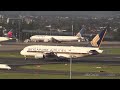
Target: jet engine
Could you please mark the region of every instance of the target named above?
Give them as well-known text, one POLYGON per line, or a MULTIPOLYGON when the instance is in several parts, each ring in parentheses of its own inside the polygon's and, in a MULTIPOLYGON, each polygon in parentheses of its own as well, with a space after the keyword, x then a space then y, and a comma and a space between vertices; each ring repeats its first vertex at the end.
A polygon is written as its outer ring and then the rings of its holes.
POLYGON ((48 39, 44 39, 44 42, 49 42, 49 40, 48 39))
POLYGON ((35 59, 40 59, 45 57, 41 54, 37 54, 36 56, 35 54, 35 59))
POLYGON ((89 53, 91 55, 95 55, 100 54, 95 50, 90 50, 89 53))
POLYGON ((44 55, 46 57, 55 57, 57 54, 53 52, 45 52, 44 55))
POLYGON ((61 43, 61 42, 57 40, 52 37, 52 39, 51 37, 49 41, 52 42, 57 43, 61 43))

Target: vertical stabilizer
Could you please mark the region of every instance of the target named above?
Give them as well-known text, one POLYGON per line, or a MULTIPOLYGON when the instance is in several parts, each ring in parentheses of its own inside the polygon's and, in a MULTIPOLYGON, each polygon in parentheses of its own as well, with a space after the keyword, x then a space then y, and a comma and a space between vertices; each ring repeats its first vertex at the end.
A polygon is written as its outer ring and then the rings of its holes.
POLYGON ((78 37, 82 37, 83 34, 86 29, 83 27, 77 34, 76 36, 78 37))
POLYGON ((107 29, 106 29, 102 31, 93 38, 91 42, 90 42, 93 47, 97 47, 100 48, 101 43, 107 31, 107 29))

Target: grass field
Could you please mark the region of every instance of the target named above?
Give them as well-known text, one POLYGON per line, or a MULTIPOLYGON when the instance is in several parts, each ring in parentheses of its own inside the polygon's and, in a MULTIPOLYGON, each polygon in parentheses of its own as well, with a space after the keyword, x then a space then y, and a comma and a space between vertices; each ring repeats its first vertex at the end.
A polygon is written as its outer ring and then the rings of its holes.
POLYGON ((103 54, 120 54, 120 48, 101 48, 103 51, 104 49, 103 54))
MULTIPOLYGON (((33 69, 46 70, 64 71, 67 71, 68 73, 68 75, 67 75, 63 73, 63 75, 61 74, 62 75, 58 74, 60 75, 49 73, 51 74, 37 74, 21 73, 4 73, 0 72, 0 79, 70 79, 69 72, 70 68, 69 70, 70 67, 68 63, 68 65, 62 64, 51 64, 47 65, 37 65, 21 66, 17 68, 33 69)), ((104 71, 106 73, 116 74, 120 74, 120 66, 105 65, 103 64, 86 64, 80 63, 82 64, 72 64, 72 72, 74 71, 75 72, 97 72, 102 73, 104 72, 98 72, 100 71, 104 71)), ((98 76, 95 74, 84 76, 86 75, 82 76, 84 75, 74 75, 74 73, 72 73, 72 80, 73 79, 120 79, 120 76, 98 76)))
POLYGON ((23 57, 22 54, 21 56, 19 52, 0 52, 0 57, 12 57, 19 58, 23 57))
MULTIPOLYGON (((0 73, 0 79, 70 79, 69 75, 60 75, 46 74, 32 74, 18 73, 0 73)), ((72 79, 120 79, 120 77, 109 77, 95 76, 80 76, 72 75, 72 79)))
MULTIPOLYGON (((78 64, 72 64, 72 71, 79 72, 97 72, 104 71, 108 73, 120 73, 120 66, 105 65, 101 64, 92 64, 88 63, 90 64, 84 64, 80 63, 78 64)), ((19 68, 33 69, 45 70, 49 70, 64 71, 69 71, 70 69, 70 68, 69 64, 65 65, 66 64, 49 64, 45 65, 35 65, 23 66, 19 68)))
POLYGON ((19 73, 0 73, 0 79, 65 79, 66 77, 66 79, 70 77, 63 75, 52 75, 48 74, 50 75, 46 74, 33 74, 19 73))

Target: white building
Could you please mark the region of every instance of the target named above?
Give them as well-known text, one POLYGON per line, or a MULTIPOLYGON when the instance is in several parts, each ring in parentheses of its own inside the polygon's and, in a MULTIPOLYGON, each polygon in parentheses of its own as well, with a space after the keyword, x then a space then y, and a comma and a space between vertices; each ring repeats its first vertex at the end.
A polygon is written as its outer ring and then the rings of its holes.
POLYGON ((12 23, 12 24, 20 22, 22 22, 22 19, 18 18, 7 18, 7 23, 12 23))

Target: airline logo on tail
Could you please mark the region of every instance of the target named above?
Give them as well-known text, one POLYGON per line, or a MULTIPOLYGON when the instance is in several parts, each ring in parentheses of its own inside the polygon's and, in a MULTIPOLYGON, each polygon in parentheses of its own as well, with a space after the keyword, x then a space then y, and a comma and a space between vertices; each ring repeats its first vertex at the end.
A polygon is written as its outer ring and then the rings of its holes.
POLYGON ((102 41, 106 33, 107 29, 106 29, 101 32, 99 33, 101 34, 97 34, 93 39, 91 42, 91 45, 96 47, 100 47, 102 41))
POLYGON ((11 31, 10 30, 7 34, 9 38, 12 38, 13 36, 13 32, 11 31))

